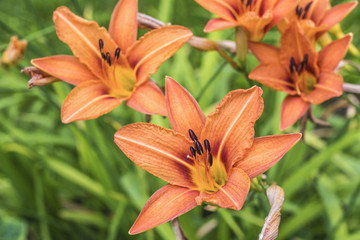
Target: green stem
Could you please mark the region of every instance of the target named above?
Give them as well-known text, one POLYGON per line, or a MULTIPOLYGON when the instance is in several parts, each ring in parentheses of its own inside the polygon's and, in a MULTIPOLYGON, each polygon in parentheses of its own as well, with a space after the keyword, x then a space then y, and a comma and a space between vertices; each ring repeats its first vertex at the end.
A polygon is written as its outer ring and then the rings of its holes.
POLYGON ((244 72, 246 68, 246 59, 248 52, 248 39, 247 34, 243 28, 239 27, 235 27, 235 35, 236 51, 236 55, 240 63, 240 67, 244 72))

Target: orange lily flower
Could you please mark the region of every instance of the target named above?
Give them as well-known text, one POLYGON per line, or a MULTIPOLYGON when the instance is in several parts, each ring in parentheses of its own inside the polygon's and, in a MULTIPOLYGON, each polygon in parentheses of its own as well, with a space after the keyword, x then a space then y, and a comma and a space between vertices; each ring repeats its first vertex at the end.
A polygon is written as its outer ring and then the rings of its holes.
POLYGON ((251 41, 259 41, 264 37, 265 33, 281 20, 290 9, 296 4, 297 0, 194 0, 199 4, 209 11, 219 16, 220 18, 211 19, 207 24, 203 31, 208 32, 220 30, 238 26, 243 28, 247 34, 247 38, 251 41))
POLYGON ((136 234, 152 228, 183 214, 204 202, 217 205, 223 208, 238 210, 242 208, 250 187, 250 179, 255 177, 269 169, 273 165, 302 137, 300 133, 254 138, 254 124, 263 111, 262 89, 256 86, 246 90, 239 89, 228 93, 211 114, 206 118, 195 100, 184 88, 171 78, 167 77, 166 82, 166 105, 172 130, 148 123, 135 123, 122 127, 115 135, 115 142, 124 153, 136 164, 156 176, 168 182, 167 184, 152 195, 146 204, 129 232, 131 234, 136 234))
POLYGON ((278 25, 279 31, 284 32, 288 26, 293 20, 297 20, 304 31, 306 36, 313 42, 318 38, 324 33, 328 31, 345 17, 355 8, 358 3, 357 1, 343 3, 338 5, 332 8, 329 0, 300 0, 297 4, 278 25))
POLYGON ((309 108, 311 104, 319 104, 331 98, 342 95, 343 80, 342 76, 334 71, 338 64, 345 55, 348 47, 352 39, 352 34, 348 34, 344 38, 334 41, 326 46, 317 54, 309 40, 305 37, 304 33, 297 22, 293 22, 288 29, 282 36, 280 49, 266 44, 256 43, 250 43, 250 49, 261 63, 249 74, 249 78, 257 81, 267 86, 276 90, 284 91, 289 94, 282 103, 281 118, 281 131, 290 126, 300 118, 309 108))
POLYGON ((67 123, 77 120, 92 119, 109 112, 126 100, 128 105, 138 111, 148 114, 157 114, 166 115, 165 99, 163 94, 156 84, 149 80, 149 75, 155 73, 160 65, 175 53, 192 35, 189 29, 179 26, 167 26, 148 32, 136 42, 137 30, 137 0, 120 0, 113 11, 108 32, 93 21, 88 21, 75 15, 67 8, 63 6, 58 8, 54 13, 53 18, 58 37, 70 47, 75 56, 58 55, 32 60, 32 64, 43 71, 53 76, 76 86, 67 97, 62 105, 61 116, 63 122, 67 123))

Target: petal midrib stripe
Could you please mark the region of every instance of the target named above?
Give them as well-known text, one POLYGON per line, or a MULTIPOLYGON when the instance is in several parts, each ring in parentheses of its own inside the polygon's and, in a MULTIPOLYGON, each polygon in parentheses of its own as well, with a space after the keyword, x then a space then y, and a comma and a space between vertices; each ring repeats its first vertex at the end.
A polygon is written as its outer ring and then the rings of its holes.
POLYGON ((157 48, 142 58, 141 59, 136 65, 135 68, 135 72, 136 72, 141 64, 146 61, 152 56, 156 54, 158 52, 164 49, 174 43, 182 39, 188 38, 190 34, 187 34, 187 35, 179 37, 171 41, 166 44, 163 45, 159 48, 157 48))
POLYGON ((71 119, 75 116, 80 113, 87 108, 94 104, 94 102, 96 102, 104 98, 113 98, 112 96, 108 95, 103 95, 96 97, 89 101, 84 105, 78 109, 78 110, 74 112, 68 117, 63 120, 64 121, 66 122, 71 119))
POLYGON ((90 46, 90 49, 98 56, 100 56, 100 54, 97 48, 89 41, 87 37, 72 24, 65 16, 60 13, 58 13, 58 16, 64 20, 75 33, 80 36, 80 38, 84 40, 87 44, 88 42, 88 46, 90 46))
POLYGON ((228 137, 234 126, 238 120, 244 112, 247 107, 251 101, 251 100, 256 92, 258 91, 254 91, 250 97, 249 97, 241 110, 231 124, 225 134, 223 138, 222 139, 221 146, 220 144, 219 151, 217 152, 221 153, 225 143, 228 137))
POLYGON ((116 134, 115 139, 122 140, 129 143, 135 144, 141 147, 141 148, 138 149, 145 148, 149 149, 157 153, 168 157, 172 159, 178 163, 183 165, 191 169, 193 166, 187 163, 181 159, 163 150, 150 145, 143 142, 137 141, 133 139, 128 138, 117 135, 116 134))

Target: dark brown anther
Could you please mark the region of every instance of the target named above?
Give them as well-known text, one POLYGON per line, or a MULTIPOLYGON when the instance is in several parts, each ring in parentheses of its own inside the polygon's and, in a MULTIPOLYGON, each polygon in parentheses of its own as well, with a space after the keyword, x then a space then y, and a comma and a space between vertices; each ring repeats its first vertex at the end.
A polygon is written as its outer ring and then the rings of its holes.
POLYGON ((209 152, 210 152, 211 148, 210 150, 210 144, 208 139, 205 139, 204 142, 204 146, 206 151, 209 152))
POLYGON ((298 18, 299 16, 299 11, 300 9, 298 5, 297 5, 295 9, 295 11, 298 18))
POLYGON ((103 48, 104 47, 104 43, 102 39, 99 39, 99 47, 101 52, 103 48))
POLYGON ((302 18, 303 19, 305 19, 307 13, 309 9, 312 4, 312 1, 308 3, 304 8, 304 12, 302 18))
POLYGON ((115 58, 118 59, 119 59, 120 52, 120 48, 116 48, 115 53, 115 58))
POLYGON ((297 4, 295 11, 296 11, 296 14, 299 19, 300 18, 303 12, 303 8, 298 6, 297 4))
POLYGON ((249 7, 251 5, 252 1, 253 0, 247 0, 246 8, 247 7, 249 7))
POLYGON ((107 52, 106 55, 106 60, 109 66, 111 66, 111 61, 109 52, 107 52))
MULTIPOLYGON (((311 6, 313 2, 312 1, 308 3, 304 8, 304 12, 306 13, 309 9, 311 6)), ((305 14, 304 13, 304 15, 305 15, 305 14)))
POLYGON ((297 65, 296 65, 294 57, 291 57, 290 60, 290 69, 291 73, 297 72, 297 65))
POLYGON ((300 65, 300 70, 302 70, 306 68, 308 61, 308 54, 306 54, 305 53, 304 58, 300 65))
POLYGON ((194 142, 198 140, 197 136, 195 134, 192 129, 189 129, 189 135, 190 137, 194 142))
POLYGON ((213 158, 210 152, 208 154, 208 162, 210 166, 211 167, 213 163, 213 158))
POLYGON ((104 52, 101 52, 101 56, 103 60, 106 60, 106 56, 104 52))
POLYGON ((195 149, 191 146, 190 147, 190 151, 192 155, 192 157, 196 158, 196 153, 195 149))
POLYGON ((203 148, 200 142, 199 141, 195 141, 194 144, 196 152, 200 155, 204 152, 203 149, 203 148))

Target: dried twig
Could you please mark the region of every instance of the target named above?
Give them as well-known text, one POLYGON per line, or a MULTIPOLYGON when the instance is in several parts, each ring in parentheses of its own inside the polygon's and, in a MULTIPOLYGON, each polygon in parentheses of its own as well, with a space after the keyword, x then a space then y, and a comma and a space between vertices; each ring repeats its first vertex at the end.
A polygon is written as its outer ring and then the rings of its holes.
POLYGON ((176 240, 187 240, 187 238, 184 233, 182 229, 179 221, 178 218, 176 218, 171 221, 172 227, 176 237, 176 240))
POLYGON ((284 193, 283 189, 275 184, 272 184, 266 191, 267 196, 271 207, 270 211, 268 215, 265 219, 265 222, 261 232, 259 236, 259 240, 274 240, 277 238, 279 225, 280 223, 281 215, 280 211, 284 200, 284 193))

